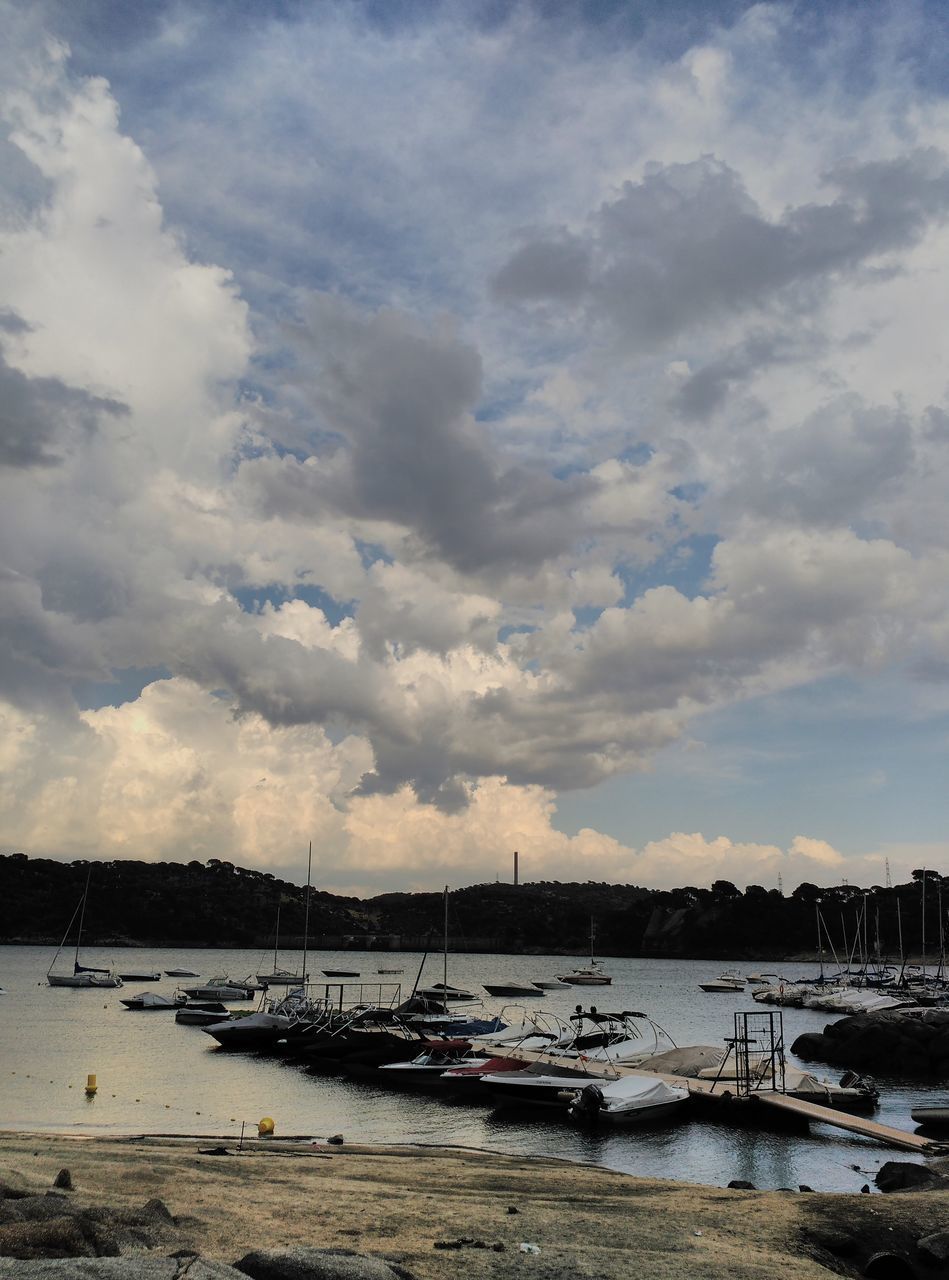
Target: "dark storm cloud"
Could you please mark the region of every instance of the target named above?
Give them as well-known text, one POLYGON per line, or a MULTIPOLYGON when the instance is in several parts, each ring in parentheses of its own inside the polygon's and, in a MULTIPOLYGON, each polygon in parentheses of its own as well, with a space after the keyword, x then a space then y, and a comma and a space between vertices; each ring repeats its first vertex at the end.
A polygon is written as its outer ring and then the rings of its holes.
MULTIPOLYGON (((8 365, 0 352, 0 466, 15 468, 54 466, 61 462, 62 450, 72 435, 92 433, 101 414, 127 413, 126 407, 114 400, 96 397, 53 378, 31 378, 8 365)), ((20 332, 23 322, 7 311, 0 326, 8 332, 20 332)))
POLYGON ((795 292, 843 272, 854 272, 879 255, 914 245, 931 223, 943 220, 949 210, 949 171, 942 153, 926 148, 893 160, 839 166, 825 175, 824 184, 840 193, 832 202, 790 208, 773 221, 762 212, 733 168, 709 156, 686 164, 651 165, 641 183, 626 182, 618 199, 599 208, 585 237, 558 238, 542 235, 518 249, 494 278, 495 293, 505 301, 554 305, 583 301, 592 317, 608 320, 629 344, 653 349, 691 326, 779 301, 797 308, 814 306, 810 295, 795 292))
POLYGON ((342 443, 336 454, 315 466, 270 460, 244 466, 245 479, 256 488, 259 502, 270 512, 334 510, 349 517, 392 522, 414 532, 426 548, 462 571, 532 567, 567 550, 578 533, 578 504, 597 487, 585 474, 556 479, 542 465, 505 467, 497 457, 488 437, 472 416, 481 394, 481 362, 477 351, 454 337, 425 332, 404 316, 388 313, 362 320, 340 304, 325 299, 318 302, 304 349, 309 361, 320 352, 320 366, 306 384, 310 400, 342 443))

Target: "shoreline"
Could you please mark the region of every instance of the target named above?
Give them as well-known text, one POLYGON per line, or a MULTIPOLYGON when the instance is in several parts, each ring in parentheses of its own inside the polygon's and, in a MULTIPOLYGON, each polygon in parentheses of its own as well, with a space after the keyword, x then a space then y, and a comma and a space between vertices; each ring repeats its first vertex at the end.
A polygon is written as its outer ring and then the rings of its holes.
POLYGON ((499 1155, 469 1147, 333 1145, 325 1141, 246 1138, 239 1153, 237 1141, 197 1135, 101 1135, 0 1131, 0 1182, 42 1193, 50 1190, 60 1169, 69 1168, 74 1188, 68 1196, 79 1204, 133 1210, 153 1199, 161 1199, 173 1216, 175 1238, 162 1253, 185 1247, 217 1261, 232 1263, 252 1249, 302 1246, 351 1249, 399 1264, 420 1280, 439 1280, 449 1267, 465 1270, 466 1280, 508 1276, 528 1265, 535 1275, 557 1280, 578 1277, 624 1280, 635 1256, 637 1273, 655 1280, 758 1280, 779 1275, 795 1280, 819 1280, 841 1272, 830 1244, 865 1252, 876 1241, 909 1257, 917 1239, 942 1228, 949 1217, 949 1191, 907 1192, 895 1196, 738 1190, 644 1178, 554 1158, 499 1155), (518 1250, 521 1243, 537 1244, 541 1255, 527 1257, 518 1250))

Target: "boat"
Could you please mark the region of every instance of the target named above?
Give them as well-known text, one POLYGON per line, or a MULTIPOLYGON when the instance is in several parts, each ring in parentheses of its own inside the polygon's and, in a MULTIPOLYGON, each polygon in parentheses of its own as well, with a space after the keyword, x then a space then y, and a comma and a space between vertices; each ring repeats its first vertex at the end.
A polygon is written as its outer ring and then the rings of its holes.
POLYGON ((359 971, 355 971, 340 969, 324 969, 321 971, 326 977, 335 978, 345 978, 350 977, 357 978, 361 975, 359 971))
POLYGON ((374 1078, 381 1084, 405 1086, 413 1088, 443 1088, 445 1083, 440 1077, 450 1068, 474 1061, 481 1062, 484 1056, 473 1055, 470 1040, 453 1039, 433 1043, 414 1058, 408 1061, 387 1062, 377 1067, 374 1078))
POLYGON ((595 957, 595 932, 594 921, 591 916, 590 927, 590 950, 591 954, 589 966, 576 968, 568 974, 557 976, 560 983, 570 985, 611 985, 612 977, 604 972, 595 957))
POLYGON ((82 931, 91 875, 90 867, 83 893, 70 921, 61 943, 47 972, 47 982, 50 987, 67 987, 79 989, 101 988, 117 988, 123 985, 121 978, 108 969, 104 969, 81 965, 79 959, 82 931), (72 974, 54 974, 53 970, 78 914, 79 920, 74 957, 73 970, 72 974))
POLYGON ((211 979, 208 983, 190 987, 182 988, 182 992, 189 1000, 212 1001, 222 1002, 249 999, 253 998, 254 990, 242 984, 234 983, 224 979, 211 979))
POLYGON ((166 977, 197 977, 201 976, 197 972, 179 968, 164 971, 166 977))
POLYGON ((503 1071, 482 1075, 482 1084, 486 1087, 497 1104, 506 1105, 555 1108, 562 1110, 566 1108, 571 1097, 586 1084, 596 1079, 590 1073, 582 1069, 557 1066, 536 1062, 519 1071, 503 1071))
POLYGON ((666 1084, 663 1080, 641 1076, 628 1075, 615 1080, 591 1083, 574 1093, 568 1105, 568 1116, 577 1121, 629 1126, 656 1122, 683 1111, 690 1101, 691 1095, 688 1088, 666 1084))
POLYGON ((561 988, 564 984, 558 979, 553 980, 542 980, 532 981, 531 986, 541 991, 552 990, 556 990, 561 988))
POLYGON ((944 1129, 949 1127, 949 1103, 938 1103, 934 1104, 920 1104, 911 1108, 911 1117, 916 1124, 932 1128, 939 1128, 944 1129))
POLYGON ((132 981, 140 982, 147 981, 159 981, 162 974, 158 971, 133 971, 131 972, 120 972, 118 976, 125 982, 132 981))
POLYGON ((119 1002, 131 1010, 141 1011, 176 1010, 182 1007, 182 1000, 166 996, 156 992, 144 992, 132 997, 122 998, 119 1002))
POLYGON ((419 988, 417 994, 426 999, 437 1001, 454 1003, 477 1002, 479 997, 468 991, 454 987, 449 984, 435 983, 431 987, 419 988))
POLYGON ((176 1013, 175 1018, 176 1023, 203 1026, 215 1023, 220 1023, 228 1019, 231 1015, 224 1005, 219 1003, 215 1006, 211 1003, 190 1003, 179 1008, 176 1013))
POLYGON ((405 970, 402 968, 377 968, 376 973, 382 975, 393 975, 402 974, 405 970))
POLYGON ((308 975, 302 972, 294 972, 278 967, 278 960, 280 913, 280 907, 278 903, 275 928, 275 936, 272 971, 256 974, 257 981, 267 986, 297 986, 307 983, 308 975))
POLYGON ((715 979, 699 984, 700 990, 709 993, 731 993, 744 991, 746 979, 734 970, 726 970, 715 979))
MULTIPOLYGON (((544 995, 544 989, 538 988, 533 984, 529 985, 517 983, 500 983, 498 984, 483 984, 485 990, 491 995, 497 997, 524 998, 536 998, 544 995)), ((556 986, 561 985, 557 982, 556 986)))

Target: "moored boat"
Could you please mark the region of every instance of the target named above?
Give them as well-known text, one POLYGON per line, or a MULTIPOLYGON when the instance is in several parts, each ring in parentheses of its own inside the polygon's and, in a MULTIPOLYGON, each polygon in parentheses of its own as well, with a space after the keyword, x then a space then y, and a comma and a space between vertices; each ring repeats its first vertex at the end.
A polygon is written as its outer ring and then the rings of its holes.
POLYGON ((544 995, 544 990, 538 988, 533 984, 529 985, 513 983, 483 984, 485 990, 491 995, 497 997, 520 998, 537 998, 544 995))
POLYGON ((568 1113, 575 1121, 596 1122, 627 1126, 648 1124, 667 1119, 675 1113, 681 1113, 688 1104, 691 1096, 688 1088, 671 1085, 655 1078, 629 1075, 615 1080, 594 1082, 586 1085, 574 1094, 568 1106, 568 1113))

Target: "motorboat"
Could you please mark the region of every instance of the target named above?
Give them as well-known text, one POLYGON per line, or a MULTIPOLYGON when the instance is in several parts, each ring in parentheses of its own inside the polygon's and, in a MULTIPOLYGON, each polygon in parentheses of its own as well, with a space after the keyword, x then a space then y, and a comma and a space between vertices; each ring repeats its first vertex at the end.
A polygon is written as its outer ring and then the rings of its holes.
POLYGON ((920 1104, 911 1108, 911 1117, 916 1124, 927 1127, 944 1129, 949 1128, 949 1103, 920 1104))
POLYGON ((380 975, 396 975, 404 973, 404 968, 379 968, 375 971, 380 975))
POLYGON ((554 990, 560 989, 564 984, 558 979, 553 980, 544 980, 532 981, 531 986, 541 991, 554 990))
POLYGON ((333 978, 338 978, 359 977, 361 972, 341 969, 324 969, 321 971, 326 977, 333 978))
POLYGON ((611 985, 612 977, 604 973, 599 966, 598 962, 593 961, 590 966, 574 969, 571 973, 557 976, 560 984, 575 985, 611 985))
POLYGON ((175 1017, 176 1023, 203 1026, 228 1019, 231 1015, 224 1005, 216 1002, 197 1002, 186 1004, 178 1008, 175 1017))
POLYGON ((504 1071, 482 1075, 482 1083, 489 1091, 493 1100, 500 1105, 526 1106, 565 1109, 570 1099, 583 1085, 575 1082, 589 1083, 594 1080, 593 1075, 583 1069, 554 1066, 536 1061, 520 1071, 504 1071))
POLYGON ((180 968, 177 968, 169 970, 164 970, 165 976, 172 977, 199 977, 200 975, 196 972, 180 968))
POLYGON ((254 989, 241 984, 232 983, 225 979, 211 979, 208 983, 182 989, 184 995, 190 1000, 194 1000, 228 1002, 253 998, 254 989))
POLYGON ((132 997, 122 998, 119 1002, 131 1010, 142 1011, 175 1010, 182 1007, 183 1001, 154 992, 144 992, 132 997))
POLYGON ((666 1119, 675 1113, 681 1113, 688 1104, 691 1096, 688 1088, 670 1085, 661 1080, 645 1076, 628 1075, 618 1079, 591 1083, 574 1093, 568 1105, 568 1115, 577 1121, 629 1126, 647 1124, 666 1119))
MULTIPOLYGON (((485 990, 491 995, 497 997, 534 999, 544 995, 544 990, 537 988, 534 984, 529 985, 514 983, 500 983, 496 984, 483 984, 485 990)), ((559 987, 559 983, 554 985, 559 987)))
POLYGON ((715 979, 699 984, 700 990, 709 993, 731 993, 744 991, 746 983, 745 977, 733 970, 726 970, 715 979))
POLYGON ((397 1061, 385 1063, 377 1068, 375 1078, 379 1083, 412 1087, 439 1088, 443 1086, 442 1075, 451 1067, 485 1060, 478 1055, 473 1055, 470 1040, 454 1039, 431 1043, 425 1050, 409 1061, 397 1061))
POLYGON ((320 1019, 320 1012, 305 998, 303 990, 299 988, 280 1001, 271 1002, 270 1006, 247 1015, 243 1015, 203 1026, 203 1030, 216 1039, 222 1048, 238 1050, 270 1050, 280 1040, 289 1036, 296 1030, 309 1030, 320 1019))
POLYGON ((443 983, 435 983, 431 987, 421 988, 416 993, 427 999, 444 1002, 458 1003, 471 1002, 477 1002, 479 998, 471 992, 443 983))
POLYGON ((125 982, 134 981, 138 982, 153 981, 159 981, 161 977, 160 971, 135 971, 131 972, 120 972, 118 976, 125 982))

